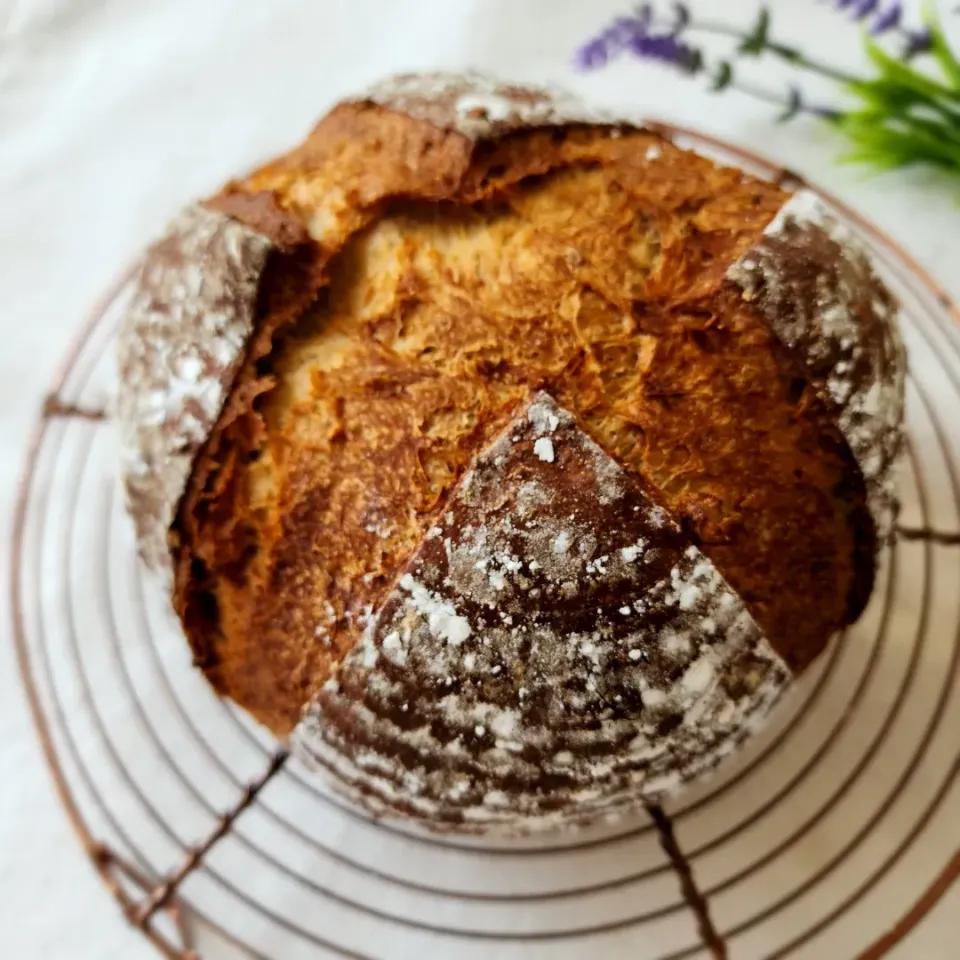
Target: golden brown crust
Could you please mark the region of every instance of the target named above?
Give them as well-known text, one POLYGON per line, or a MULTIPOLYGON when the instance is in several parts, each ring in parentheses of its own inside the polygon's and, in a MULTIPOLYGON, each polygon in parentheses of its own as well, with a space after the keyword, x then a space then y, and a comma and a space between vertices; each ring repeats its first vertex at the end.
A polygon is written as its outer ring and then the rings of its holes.
POLYGON ((182 619, 198 665, 203 667, 211 681, 222 692, 230 692, 220 678, 218 666, 222 658, 230 659, 230 652, 216 646, 216 639, 230 636, 218 600, 215 576, 241 577, 243 566, 256 546, 257 535, 247 516, 229 516, 232 498, 223 494, 230 491, 235 471, 257 454, 266 437, 255 406, 259 397, 276 385, 270 374, 262 375, 257 366, 272 350, 274 335, 297 320, 311 304, 324 283, 323 260, 307 247, 296 255, 270 258, 262 275, 255 311, 255 334, 251 337, 237 382, 225 404, 216 427, 197 454, 170 536, 174 565, 174 606, 182 619), (216 543, 204 543, 200 531, 215 526, 221 534, 216 543))
MULTIPOLYGON (((297 150, 230 188, 235 211, 237 190, 262 198, 303 225, 317 245, 313 270, 324 270, 330 284, 307 314, 290 323, 321 285, 315 280, 282 306, 286 332, 272 349, 264 335, 210 446, 217 472, 198 471, 182 513, 177 605, 216 685, 280 733, 291 729, 303 705, 357 641, 364 617, 375 612, 471 460, 534 388, 547 387, 620 462, 649 479, 740 594, 787 662, 802 668, 847 619, 863 534, 863 489, 843 439, 761 317, 742 302, 724 273, 750 247, 786 199, 783 191, 680 150, 642 130, 578 126, 513 132, 496 142, 478 141, 366 102, 337 108, 297 150)), ((260 314, 261 331, 279 325, 267 307, 260 314)))

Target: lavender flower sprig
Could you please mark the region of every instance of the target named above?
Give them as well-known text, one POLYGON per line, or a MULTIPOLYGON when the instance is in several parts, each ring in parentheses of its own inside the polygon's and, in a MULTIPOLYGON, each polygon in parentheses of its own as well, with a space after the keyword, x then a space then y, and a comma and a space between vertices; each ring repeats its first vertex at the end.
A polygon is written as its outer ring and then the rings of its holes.
POLYGON ((662 61, 680 67, 690 73, 697 73, 702 65, 702 56, 699 50, 683 42, 679 38, 685 24, 679 21, 672 30, 657 32, 652 30, 652 8, 650 4, 642 4, 634 15, 617 17, 605 30, 578 50, 575 59, 580 69, 594 69, 604 65, 612 58, 624 52, 631 53, 637 57, 662 61))
POLYGON ((748 31, 724 24, 694 18, 684 3, 674 3, 669 16, 657 16, 651 3, 644 3, 630 15, 617 18, 609 27, 578 50, 576 61, 581 70, 597 69, 622 54, 669 64, 689 74, 707 74, 715 91, 730 88, 781 107, 780 120, 788 120, 805 113, 827 121, 854 145, 845 159, 883 170, 923 162, 960 174, 960 62, 950 49, 931 3, 926 5, 923 26, 915 29, 904 26, 900 0, 834 0, 834 6, 863 25, 865 50, 875 71, 872 77, 857 77, 808 57, 803 51, 775 40, 771 35, 771 13, 762 8, 748 31), (860 105, 854 108, 838 109, 809 103, 795 84, 783 95, 742 82, 736 71, 737 58, 773 55, 800 71, 818 74, 834 82, 860 105), (690 37, 698 31, 723 35, 737 43, 732 57, 711 63, 690 37), (897 33, 905 42, 898 58, 887 52, 877 40, 897 33), (940 76, 934 77, 913 67, 911 60, 926 53, 940 76))
POLYGON ((608 30, 585 45, 577 52, 576 63, 582 69, 594 69, 604 65, 615 56, 626 51, 640 58, 662 61, 678 67, 690 73, 698 73, 702 66, 702 54, 698 49, 682 42, 674 33, 652 33, 638 20, 632 21, 627 18, 619 18, 608 30))
POLYGON ((902 24, 903 8, 900 0, 894 0, 885 7, 881 7, 879 0, 835 0, 836 9, 850 12, 854 20, 867 25, 871 34, 877 36, 892 32, 898 32, 904 40, 902 55, 903 60, 909 60, 918 55, 929 51, 932 44, 931 30, 925 25, 912 30, 902 24))

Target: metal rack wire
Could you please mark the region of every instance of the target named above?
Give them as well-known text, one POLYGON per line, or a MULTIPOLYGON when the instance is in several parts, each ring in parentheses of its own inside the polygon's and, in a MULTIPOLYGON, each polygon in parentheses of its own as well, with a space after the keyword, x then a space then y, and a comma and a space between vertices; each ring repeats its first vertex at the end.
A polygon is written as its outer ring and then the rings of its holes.
MULTIPOLYGON (((112 373, 110 348, 127 278, 95 309, 54 384, 27 457, 15 527, 12 597, 21 670, 40 738, 63 804, 97 870, 127 916, 168 958, 214 957, 223 942, 255 958, 346 957, 373 960, 389 956, 572 958, 591 954, 669 960, 707 955, 651 818, 640 816, 580 833, 505 844, 430 835, 395 823, 375 822, 329 793, 240 711, 216 698, 193 669, 176 623, 137 563, 115 476, 113 438, 103 411, 112 373)), ((960 435, 951 422, 960 406, 960 314, 943 291, 893 243, 831 197, 824 197, 873 249, 885 279, 901 300, 914 375, 909 379, 909 448, 904 478, 903 535, 888 553, 868 612, 801 681, 773 724, 715 777, 667 806, 672 829, 732 957, 881 958, 918 923, 960 872, 958 839, 960 739, 960 435)), ((801 183, 798 177, 703 135, 662 125, 678 141, 781 182, 801 183)))

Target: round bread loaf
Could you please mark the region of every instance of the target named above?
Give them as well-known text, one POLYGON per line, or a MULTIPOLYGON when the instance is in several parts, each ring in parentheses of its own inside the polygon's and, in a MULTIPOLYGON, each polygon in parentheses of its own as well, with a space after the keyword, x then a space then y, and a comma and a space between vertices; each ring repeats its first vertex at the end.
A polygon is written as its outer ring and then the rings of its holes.
POLYGON ((126 490, 143 558, 165 576, 196 661, 210 681, 371 810, 410 815, 445 829, 523 831, 607 815, 678 787, 714 766, 757 726, 790 683, 865 606, 896 508, 892 471, 900 446, 905 362, 893 303, 857 242, 806 190, 794 194, 679 148, 641 126, 590 113, 567 97, 470 76, 401 76, 331 110, 300 147, 184 211, 146 254, 119 338, 121 380, 118 409, 126 490))

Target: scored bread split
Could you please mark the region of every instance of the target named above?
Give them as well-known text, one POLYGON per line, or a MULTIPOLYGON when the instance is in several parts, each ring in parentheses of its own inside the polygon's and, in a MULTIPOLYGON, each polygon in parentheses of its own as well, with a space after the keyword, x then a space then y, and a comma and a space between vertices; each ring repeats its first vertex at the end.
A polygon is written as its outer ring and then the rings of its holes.
POLYGON ((526 831, 610 815, 678 788, 713 767, 757 728, 786 688, 865 607, 896 510, 894 466, 901 448, 905 362, 893 299, 873 272, 864 248, 808 190, 792 193, 684 150, 638 125, 592 112, 567 95, 510 85, 472 74, 398 77, 332 109, 300 147, 183 212, 144 259, 119 336, 121 467, 142 556, 164 577, 197 662, 216 689, 248 710, 340 789, 377 813, 412 816, 437 829, 526 831))

